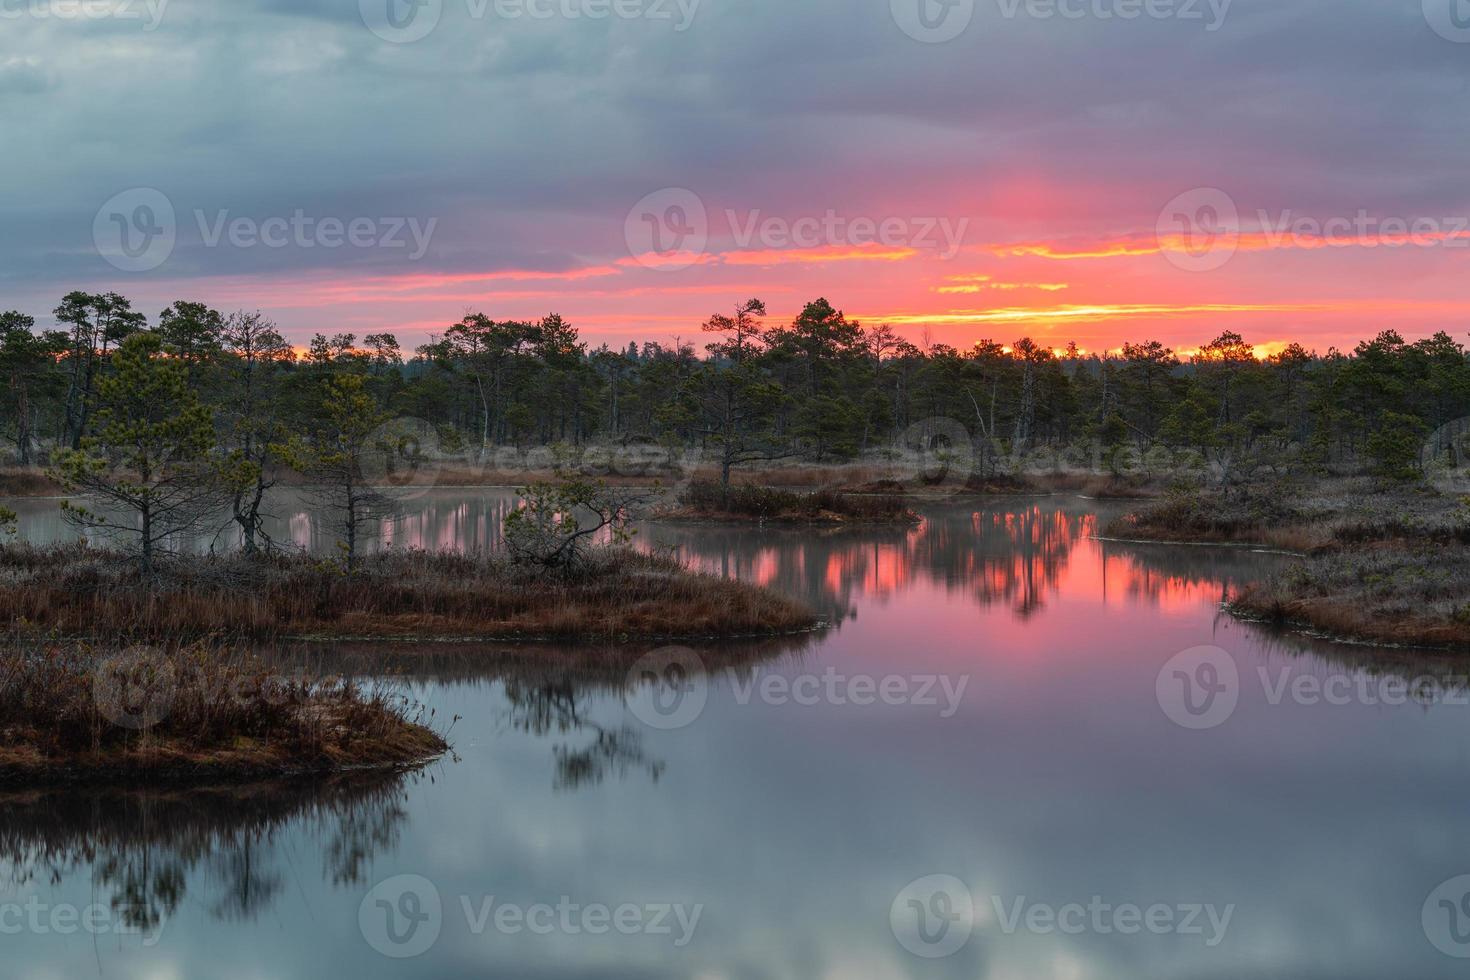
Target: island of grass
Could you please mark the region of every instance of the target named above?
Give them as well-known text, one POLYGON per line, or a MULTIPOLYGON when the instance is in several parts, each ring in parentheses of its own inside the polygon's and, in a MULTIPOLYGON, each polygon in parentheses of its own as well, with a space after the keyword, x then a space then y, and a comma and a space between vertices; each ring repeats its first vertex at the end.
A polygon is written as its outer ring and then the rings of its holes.
POLYGON ((817 628, 817 615, 803 604, 762 587, 697 572, 672 559, 623 548, 591 548, 575 565, 554 570, 515 562, 509 556, 393 551, 357 558, 350 564, 298 555, 189 557, 160 562, 149 576, 125 556, 77 545, 42 549, 23 546, 0 547, 0 624, 33 633, 149 640, 220 635, 263 640, 278 638, 476 640, 684 640, 789 634, 817 628))
POLYGON ((1241 617, 1351 640, 1415 647, 1470 649, 1470 509, 1470 498, 1440 492, 1431 487, 1387 483, 1366 477, 1309 482, 1281 481, 1217 491, 1175 491, 1161 502, 1114 521, 1104 532, 1107 536, 1135 540, 1253 545, 1294 551, 1302 557, 1285 570, 1233 593, 1228 608, 1241 617))
POLYGON ((654 515, 657 520, 682 523, 754 523, 795 526, 909 526, 919 522, 920 518, 909 506, 901 488, 885 487, 876 493, 820 489, 809 492, 745 484, 723 485, 717 482, 694 481, 682 492, 675 504, 657 510, 654 515))
POLYGON ((0 655, 0 782, 229 782, 296 775, 415 768, 443 754, 449 746, 431 726, 433 717, 383 688, 368 689, 351 682, 322 683, 276 677, 260 662, 204 646, 168 651, 138 648, 103 656, 82 645, 9 645, 0 655))

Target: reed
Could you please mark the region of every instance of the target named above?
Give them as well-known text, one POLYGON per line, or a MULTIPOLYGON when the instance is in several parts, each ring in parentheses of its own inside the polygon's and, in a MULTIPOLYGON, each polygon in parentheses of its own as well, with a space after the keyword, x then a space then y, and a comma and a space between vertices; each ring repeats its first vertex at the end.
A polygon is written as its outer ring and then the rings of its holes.
POLYGON ((549 571, 516 565, 504 557, 394 550, 359 559, 350 574, 338 563, 302 556, 181 558, 165 563, 155 578, 146 580, 134 565, 118 555, 75 545, 51 548, 16 546, 0 549, 0 621, 13 629, 141 640, 219 636, 262 639, 290 636, 333 638, 602 639, 689 639, 782 634, 808 630, 818 625, 811 609, 764 588, 695 572, 673 560, 617 548, 597 549, 573 570, 549 571))
POLYGON ((699 520, 753 520, 770 523, 843 524, 913 524, 918 520, 901 493, 850 493, 827 488, 806 492, 737 483, 726 488, 715 482, 694 481, 681 494, 678 507, 658 515, 666 519, 699 520))
POLYGON ((79 643, 9 644, 0 653, 0 780, 125 779, 140 775, 156 778, 240 779, 269 775, 417 764, 442 753, 448 747, 431 726, 433 718, 384 685, 277 675, 255 657, 210 645, 134 648, 109 654, 79 643))

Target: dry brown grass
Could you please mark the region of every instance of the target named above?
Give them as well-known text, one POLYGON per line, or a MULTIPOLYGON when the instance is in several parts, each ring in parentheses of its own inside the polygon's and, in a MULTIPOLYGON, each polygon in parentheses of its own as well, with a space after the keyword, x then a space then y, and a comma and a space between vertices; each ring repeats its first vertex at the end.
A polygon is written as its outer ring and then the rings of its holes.
POLYGON ((657 513, 657 519, 679 521, 755 521, 772 524, 829 525, 909 525, 918 523, 919 518, 908 506, 901 492, 848 493, 830 489, 821 489, 808 493, 792 490, 741 484, 733 485, 726 491, 717 482, 694 481, 681 495, 677 506, 657 513))
POLYGON ((255 658, 207 646, 125 651, 108 657, 80 644, 49 643, 39 647, 12 642, 0 655, 0 780, 79 778, 231 779, 420 763, 448 749, 429 725, 432 720, 384 687, 274 675, 255 658))
POLYGON ((351 576, 337 564, 299 556, 190 558, 169 564, 156 582, 146 583, 130 562, 79 546, 39 549, 20 546, 0 549, 0 623, 66 634, 144 639, 212 635, 250 637, 531 639, 706 638, 793 633, 815 627, 815 614, 803 605, 764 588, 694 572, 673 560, 607 548, 570 573, 547 573, 519 567, 502 558, 399 551, 364 558, 351 576))
POLYGON ((1397 540, 1316 556, 1267 581, 1242 589, 1231 601, 1236 611, 1283 626, 1304 627, 1334 636, 1398 645, 1470 649, 1470 553, 1463 548, 1444 548, 1397 540))
POLYGON ((1470 648, 1470 504, 1429 489, 1354 478, 1267 484, 1223 492, 1175 491, 1158 503, 1113 522, 1104 533, 1114 537, 1163 541, 1234 543, 1270 546, 1302 554, 1303 560, 1280 575, 1240 590, 1231 603, 1237 613, 1277 624, 1308 629, 1343 638, 1408 646, 1470 648))
POLYGON ((0 497, 33 497, 60 496, 64 491, 62 487, 47 477, 42 470, 33 468, 7 467, 0 467, 0 497))

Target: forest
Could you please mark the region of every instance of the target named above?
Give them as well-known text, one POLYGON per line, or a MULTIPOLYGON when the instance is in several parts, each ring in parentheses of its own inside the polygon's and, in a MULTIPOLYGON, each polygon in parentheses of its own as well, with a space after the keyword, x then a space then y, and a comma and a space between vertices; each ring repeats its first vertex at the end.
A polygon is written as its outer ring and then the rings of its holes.
POLYGON ((981 339, 964 348, 905 337, 886 324, 862 325, 822 298, 808 303, 790 323, 773 321, 761 300, 749 300, 690 327, 689 338, 593 347, 559 314, 525 322, 472 313, 412 351, 390 333, 316 335, 304 349, 289 344, 282 329, 258 312, 223 313, 200 303, 177 301, 151 320, 122 295, 73 292, 53 311, 57 329, 37 329, 35 317, 19 312, 0 313, 0 432, 12 463, 25 467, 52 463, 56 450, 76 450, 97 433, 99 394, 118 370, 118 353, 132 340, 179 370, 210 447, 265 469, 288 461, 293 440, 310 439, 342 414, 425 420, 446 452, 481 458, 493 447, 647 443, 701 447, 727 477, 742 465, 780 460, 832 463, 857 459, 892 444, 924 419, 956 419, 990 461, 1041 447, 1088 446, 1146 452, 1160 447, 1234 453, 1240 458, 1282 459, 1326 472, 1362 472, 1405 480, 1418 477, 1429 435, 1470 414, 1470 363, 1465 346, 1444 332, 1412 343, 1390 328, 1348 350, 1311 351, 1296 342, 1260 358, 1248 339, 1227 331, 1187 353, 1145 338, 1105 354, 1054 348, 1034 339, 981 339))

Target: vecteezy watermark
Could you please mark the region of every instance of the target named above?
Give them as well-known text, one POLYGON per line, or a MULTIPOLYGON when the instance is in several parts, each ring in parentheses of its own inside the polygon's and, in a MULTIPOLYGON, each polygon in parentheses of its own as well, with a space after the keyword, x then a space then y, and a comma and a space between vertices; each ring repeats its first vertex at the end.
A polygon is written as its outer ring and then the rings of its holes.
POLYGON ((326 675, 305 671, 218 671, 202 668, 196 660, 141 645, 100 659, 91 669, 94 706, 101 717, 116 726, 136 731, 149 731, 166 721, 181 703, 223 706, 283 706, 311 692, 340 690, 353 682, 340 675, 326 675))
POLYGON ((1171 20, 1201 24, 1208 33, 1218 31, 1224 23, 1234 0, 996 0, 1003 18, 1013 20, 1023 16, 1035 20, 1068 20, 1131 21, 1145 19, 1160 21, 1171 20))
POLYGON ((423 955, 437 942, 443 927, 443 902, 437 887, 426 878, 416 875, 399 875, 379 883, 364 897, 359 907, 358 920, 361 934, 373 949, 385 956, 397 959, 408 959, 423 955))
POLYGON ((1220 188, 1197 188, 1176 196, 1161 210, 1155 230, 1159 251, 1173 264, 1186 271, 1205 272, 1221 269, 1244 246, 1252 249, 1385 248, 1470 248, 1470 216, 1381 216, 1360 208, 1355 214, 1324 217, 1300 214, 1290 209, 1274 212, 1258 208, 1250 225, 1245 224, 1235 201, 1220 188))
POLYGON ((1421 913, 1421 923, 1426 936, 1434 947, 1446 956, 1459 959, 1470 959, 1470 875, 1462 875, 1444 882, 1433 890, 1424 902, 1421 913))
POLYGON ((318 217, 307 214, 303 209, 295 209, 290 216, 274 216, 259 220, 248 217, 231 218, 229 210, 219 210, 211 214, 197 209, 193 212, 204 248, 215 248, 225 245, 236 249, 263 248, 336 249, 340 248, 408 250, 408 261, 418 261, 427 253, 439 221, 436 217, 422 221, 416 217, 318 217))
POLYGON ((709 218, 704 202, 696 193, 686 188, 665 188, 646 195, 630 209, 625 222, 625 241, 630 253, 640 264, 665 271, 680 271, 703 261, 709 243, 709 218))
POLYGON ((937 874, 923 877, 910 883, 897 894, 890 907, 890 929, 901 946, 914 955, 928 959, 939 959, 954 955, 968 943, 975 927, 975 913, 973 895, 965 883, 951 875, 937 874))
MULTIPOLYGON (((577 901, 562 895, 556 902, 506 903, 495 895, 458 895, 457 909, 463 916, 465 929, 471 936, 480 937, 493 930, 497 935, 606 935, 667 937, 675 948, 683 949, 692 941, 704 911, 703 904, 625 902, 616 904, 577 901)), ((400 875, 381 882, 366 895, 359 906, 359 928, 371 948, 392 959, 408 959, 423 955, 435 945, 445 929, 446 910, 440 893, 434 883, 419 875, 400 875)))
POLYGON ((1362 208, 1353 217, 1341 216, 1322 218, 1298 214, 1288 209, 1273 215, 1262 209, 1255 214, 1266 247, 1324 248, 1372 247, 1383 248, 1419 247, 1470 248, 1470 216, 1414 217, 1377 216, 1362 208))
MULTIPOLYGON (((419 261, 428 252, 439 219, 410 217, 355 217, 315 216, 296 208, 291 214, 260 219, 242 216, 233 217, 227 208, 210 213, 197 208, 192 213, 203 248, 334 249, 340 248, 405 250, 409 261, 419 261)), ((164 264, 176 249, 179 232, 177 215, 172 200, 156 188, 132 188, 113 196, 94 214, 93 241, 98 253, 111 265, 124 272, 137 273, 151 271, 164 264)))
MULTIPOLYGON (((1064 20, 1133 21, 1143 19, 1160 21, 1169 20, 1201 24, 1208 33, 1218 31, 1224 23, 1234 0, 995 0, 999 16, 1007 21, 1024 18, 1041 21, 1064 20)), ((976 10, 976 0, 890 0, 890 10, 895 23, 911 38, 924 43, 943 43, 957 38, 969 28, 976 10)))
POLYGON ((1211 646, 1200 646, 1181 652, 1169 660, 1159 672, 1156 679, 1156 695, 1159 705, 1170 719, 1182 727, 1194 730, 1217 728, 1232 716, 1239 701, 1240 689, 1239 671, 1234 658, 1222 648, 1211 646))
POLYGON ((874 676, 865 674, 844 674, 829 666, 820 674, 803 674, 792 678, 775 672, 752 671, 745 679, 733 679, 732 684, 736 703, 745 706, 755 700, 770 706, 796 706, 807 707, 821 705, 837 707, 905 706, 936 709, 941 719, 949 719, 958 712, 971 678, 967 675, 958 676, 927 674, 874 676))
MULTIPOLYGON (((1398 706, 1413 704, 1423 707, 1445 706, 1470 707, 1470 675, 1406 676, 1337 670, 1326 674, 1299 672, 1293 664, 1273 668, 1261 665, 1255 671, 1264 703, 1273 707, 1288 703, 1303 707, 1398 706)), ((1159 705, 1169 719, 1184 728, 1200 730, 1216 729, 1232 718, 1241 701, 1244 685, 1234 656, 1219 647, 1205 646, 1189 649, 1170 659, 1156 676, 1156 693, 1159 705)))
POLYGON ((846 215, 830 209, 822 213, 791 217, 765 214, 761 209, 723 210, 724 229, 712 229, 708 208, 698 194, 686 188, 664 188, 645 196, 630 209, 625 221, 625 242, 630 254, 641 266, 662 271, 678 271, 711 261, 710 240, 717 231, 732 244, 725 261, 778 261, 779 255, 764 252, 829 250, 930 252, 947 261, 960 254, 970 223, 969 219, 934 216, 894 216, 846 215))
POLYGON ((1422 0, 1423 12, 1426 20, 1435 33, 1448 40, 1459 43, 1470 43, 1470 0, 1422 0))
POLYGON ((906 35, 923 43, 942 43, 953 40, 965 32, 973 19, 977 0, 890 0, 890 9, 894 21, 906 35))
POLYGON ((152 32, 159 27, 171 0, 0 0, 0 20, 16 20, 25 18, 62 21, 142 21, 144 31, 152 32))
POLYGON ((1223 942, 1236 909, 1234 903, 1221 907, 1207 903, 1153 903, 1145 906, 1133 903, 1111 904, 1095 894, 1086 903, 1070 902, 1059 906, 1029 901, 1025 895, 1007 899, 991 895, 990 902, 1000 931, 1007 936, 1022 932, 1038 935, 1063 934, 1073 936, 1086 934, 1131 936, 1146 933, 1159 936, 1172 935, 1201 938, 1207 948, 1216 948, 1223 942))
POLYGON ((1196 188, 1176 196, 1161 210, 1156 226, 1156 237, 1161 252, 1170 263, 1186 271, 1205 272, 1217 270, 1229 262, 1239 246, 1240 222, 1238 210, 1232 198, 1219 188, 1196 188))
MULTIPOLYGON (((1004 897, 992 894, 987 902, 995 927, 1006 937, 1022 932, 1038 935, 1169 935, 1197 937, 1211 950, 1223 943, 1237 907, 1233 904, 1222 906, 1205 903, 1112 903, 1095 894, 1086 902, 1070 902, 1059 905, 1030 901, 1026 896, 1004 897)), ((991 922, 991 915, 981 915, 974 894, 964 882, 951 875, 938 874, 920 878, 901 889, 890 906, 890 928, 901 946, 918 957, 934 959, 952 956, 964 947, 982 921, 991 922)))
MULTIPOLYGON (((672 25, 672 31, 683 33, 691 27, 702 0, 463 0, 465 15, 475 21, 491 19, 506 21, 563 19, 596 21, 614 19, 672 25)), ((435 30, 443 17, 445 0, 359 0, 359 9, 363 22, 373 34, 390 43, 411 43, 425 38, 435 30)))
POLYGON ((168 197, 157 189, 141 187, 123 191, 113 196, 97 210, 93 225, 93 240, 98 253, 110 264, 121 271, 131 273, 147 272, 157 268, 170 258, 176 244, 177 228, 174 206, 168 197))
POLYGON ((657 649, 639 659, 627 673, 627 700, 629 711, 648 727, 663 731, 677 730, 694 723, 702 714, 708 702, 709 682, 703 659, 692 649, 677 646, 657 649))
POLYGON ((80 933, 93 936, 143 936, 142 945, 148 948, 156 946, 161 939, 166 919, 145 923, 147 916, 130 916, 130 907, 94 903, 83 907, 66 903, 50 904, 43 902, 35 895, 22 902, 0 902, 0 936, 15 936, 24 934, 72 936, 80 933))
POLYGON ((93 672, 93 699, 99 714, 115 725, 137 731, 145 731, 156 726, 170 714, 179 691, 180 679, 174 662, 159 651, 143 647, 135 647, 103 659, 93 672))
POLYGON ((970 218, 928 217, 889 217, 847 216, 829 208, 824 214, 789 218, 765 215, 758 209, 742 212, 726 209, 724 215, 736 247, 740 249, 813 249, 834 246, 862 249, 876 246, 887 249, 908 249, 934 252, 944 261, 959 255, 970 222, 970 218))

